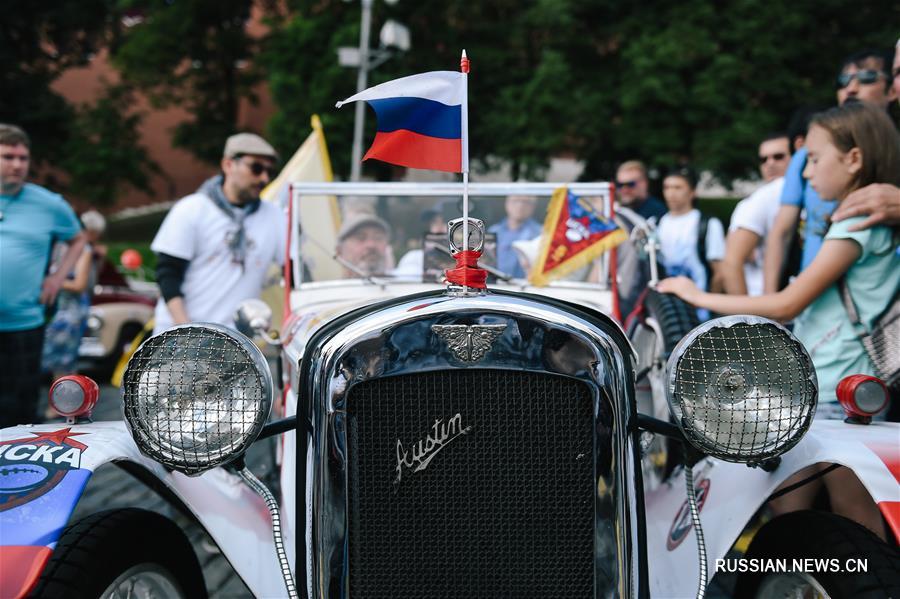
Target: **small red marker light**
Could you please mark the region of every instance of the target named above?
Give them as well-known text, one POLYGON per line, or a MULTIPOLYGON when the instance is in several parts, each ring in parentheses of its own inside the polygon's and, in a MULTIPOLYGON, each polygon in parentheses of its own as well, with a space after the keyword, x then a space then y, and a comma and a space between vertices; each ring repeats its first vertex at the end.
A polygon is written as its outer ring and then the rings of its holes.
POLYGON ((868 424, 874 415, 886 408, 889 400, 888 391, 883 381, 873 376, 857 374, 845 377, 839 383, 836 390, 837 398, 848 417, 846 421, 861 424, 868 424))
POLYGON ((72 418, 83 416, 89 416, 97 402, 99 395, 99 388, 96 382, 90 378, 82 375, 69 375, 61 377, 54 382, 49 391, 49 402, 52 408, 65 417, 72 418))

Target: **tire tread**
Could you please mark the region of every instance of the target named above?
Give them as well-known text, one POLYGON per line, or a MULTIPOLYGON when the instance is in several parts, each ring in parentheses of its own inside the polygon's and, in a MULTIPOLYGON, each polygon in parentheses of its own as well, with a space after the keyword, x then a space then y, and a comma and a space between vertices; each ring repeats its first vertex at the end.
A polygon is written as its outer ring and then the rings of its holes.
POLYGON ((700 323, 695 309, 674 295, 660 293, 650 288, 645 299, 645 306, 647 313, 656 319, 663 333, 663 342, 666 358, 670 354, 680 340, 700 323))
POLYGON ((164 561, 169 560, 165 565, 180 571, 184 578, 178 578, 188 596, 205 598, 206 592, 202 572, 193 550, 181 531, 174 522, 154 512, 135 508, 125 508, 99 512, 90 515, 67 527, 63 533, 35 588, 29 596, 43 598, 92 598, 98 593, 95 589, 98 583, 96 572, 106 566, 108 561, 117 553, 126 551, 130 545, 140 544, 141 549, 153 549, 165 552, 164 561))
MULTIPOLYGON (((832 573, 823 575, 821 580, 830 585, 829 592, 834 598, 873 599, 900 598, 900 551, 884 542, 868 529, 853 521, 828 512, 808 510, 789 513, 774 519, 768 523, 757 533, 746 554, 746 558, 837 558, 843 560, 855 557, 867 559, 867 573, 832 573)), ((751 597, 765 575, 743 575, 738 581, 735 598, 751 597)))

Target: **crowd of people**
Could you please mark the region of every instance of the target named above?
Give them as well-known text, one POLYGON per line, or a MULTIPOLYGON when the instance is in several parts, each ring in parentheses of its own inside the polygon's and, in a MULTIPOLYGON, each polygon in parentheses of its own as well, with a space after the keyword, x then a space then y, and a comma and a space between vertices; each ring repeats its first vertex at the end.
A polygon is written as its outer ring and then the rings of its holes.
MULTIPOLYGON (((870 327, 896 296, 898 285, 896 226, 900 220, 900 167, 896 162, 897 130, 885 111, 900 93, 900 57, 867 50, 846 58, 837 77, 837 108, 815 114, 799 113, 786 132, 761 135, 758 157, 762 186, 736 206, 726 235, 721 221, 696 209, 697 174, 685 164, 666 172, 662 180, 663 200, 650 195, 647 167, 636 159, 621 163, 615 177, 618 203, 656 224, 664 270, 669 277, 658 288, 695 305, 701 318, 714 313, 755 313, 795 324, 794 331, 807 347, 818 370, 823 402, 819 415, 840 417, 833 400, 836 381, 849 372, 872 372, 873 366, 858 341, 856 328, 846 316, 838 287, 847 289, 860 314, 860 327, 870 327), (799 254, 795 273, 790 268, 793 253, 799 254)), ((0 418, 4 425, 33 419, 40 369, 57 374, 72 372, 94 280, 103 217, 92 211, 78 218, 62 197, 27 181, 31 145, 25 131, 10 125, 1 125, 2 175, 0 210, 4 248, 0 282, 5 290, 0 305, 0 360, 19 366, 4 368, 0 388, 0 418)), ((276 205, 259 201, 260 192, 274 177, 278 156, 273 147, 258 135, 241 133, 226 139, 219 173, 173 206, 153 240, 161 296, 155 312, 155 333, 184 322, 205 321, 228 325, 240 300, 260 295, 269 265, 285 260, 284 214, 276 205)), ((395 268, 389 250, 392 226, 376 215, 362 213, 344 219, 334 250, 347 278, 385 274, 395 268)), ((536 197, 512 196, 505 201, 505 217, 487 230, 496 237, 497 269, 517 279, 528 276, 522 249, 542 234, 542 224, 534 219, 536 197)), ((422 268, 422 251, 401 258, 396 272, 422 268)), ((425 229, 441 232, 445 225, 440 214, 430 211, 422 216, 425 229)))
POLYGON ((897 300, 900 272, 895 229, 900 198, 900 137, 886 110, 897 97, 897 86, 893 85, 891 68, 899 63, 876 51, 863 51, 847 58, 838 75, 837 107, 813 115, 803 135, 768 136, 759 147, 762 177, 772 179, 734 209, 723 264, 723 287, 705 286, 694 278, 676 277, 660 282, 659 291, 673 293, 697 307, 721 314, 755 314, 794 324, 793 329, 810 354, 817 371, 820 393, 819 417, 843 418, 835 393, 839 380, 852 373, 875 373, 874 366, 860 339, 860 334, 871 330, 881 315, 897 300), (790 241, 803 214, 804 225, 798 272, 784 285, 784 267, 790 241), (859 322, 854 324, 841 291, 846 288, 859 315, 859 322), (796 150, 787 164, 788 143, 796 150), (845 202, 849 205, 839 214, 831 215, 845 202))

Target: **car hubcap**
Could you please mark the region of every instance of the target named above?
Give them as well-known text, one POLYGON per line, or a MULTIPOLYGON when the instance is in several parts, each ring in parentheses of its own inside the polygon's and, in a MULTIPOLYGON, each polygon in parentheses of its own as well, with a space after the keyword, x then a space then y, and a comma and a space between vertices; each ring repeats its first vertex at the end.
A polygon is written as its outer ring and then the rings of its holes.
POLYGON ((830 596, 820 583, 806 573, 792 573, 790 574, 780 574, 769 577, 764 580, 757 592, 757 598, 776 599, 830 599, 830 596))
POLYGON ((157 564, 145 563, 129 568, 113 581, 101 595, 101 599, 164 599, 175 598, 182 599, 186 597, 170 572, 157 564))

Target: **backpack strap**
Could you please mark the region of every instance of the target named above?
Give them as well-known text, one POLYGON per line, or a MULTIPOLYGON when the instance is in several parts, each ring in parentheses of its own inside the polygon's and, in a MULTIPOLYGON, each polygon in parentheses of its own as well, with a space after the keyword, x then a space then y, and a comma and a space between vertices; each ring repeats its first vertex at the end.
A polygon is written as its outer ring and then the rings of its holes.
POLYGON ((846 283, 846 275, 842 275, 837 282, 838 289, 842 302, 851 322, 854 326, 858 326, 862 323, 857 309, 850 293, 849 288, 846 283))
POLYGON ((700 211, 700 219, 698 224, 697 243, 697 251, 699 259, 707 275, 707 286, 711 284, 712 272, 707 257, 706 242, 710 217, 700 211))

